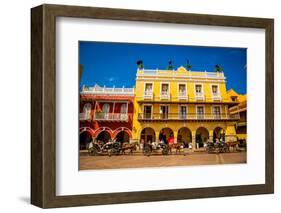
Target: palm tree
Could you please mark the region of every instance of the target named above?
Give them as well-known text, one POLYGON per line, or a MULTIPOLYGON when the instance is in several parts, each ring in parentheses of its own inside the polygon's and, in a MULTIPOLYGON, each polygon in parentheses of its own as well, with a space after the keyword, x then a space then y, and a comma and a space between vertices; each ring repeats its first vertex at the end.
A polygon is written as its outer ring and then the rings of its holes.
POLYGON ((144 67, 143 61, 141 60, 139 60, 136 62, 138 69, 143 69, 144 67))
POLYGON ((173 67, 172 60, 169 60, 167 70, 173 70, 173 67))
POLYGON ((215 67, 214 71, 217 72, 223 72, 223 69, 220 65, 216 64, 215 67))
POLYGON ((190 63, 189 64, 189 60, 187 60, 187 65, 186 63, 185 67, 187 70, 191 70, 192 67, 190 63))

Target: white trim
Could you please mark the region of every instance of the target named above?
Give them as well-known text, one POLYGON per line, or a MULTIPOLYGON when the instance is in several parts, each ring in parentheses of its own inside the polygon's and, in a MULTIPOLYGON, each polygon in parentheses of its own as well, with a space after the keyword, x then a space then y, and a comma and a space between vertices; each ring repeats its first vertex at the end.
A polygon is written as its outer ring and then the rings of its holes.
POLYGON ((179 82, 184 82, 201 83, 207 82, 212 83, 212 82, 215 83, 227 83, 225 82, 227 81, 218 79, 216 80, 207 80, 209 79, 205 80, 204 79, 200 80, 197 80, 189 78, 185 79, 183 78, 179 79, 171 78, 172 77, 162 78, 155 77, 151 78, 151 77, 149 78, 138 78, 135 80, 142 81, 167 81, 167 80, 179 82))
MULTIPOLYGON (((147 106, 151 106, 151 114, 150 119, 152 119, 153 111, 153 104, 143 104, 142 107, 142 119, 144 119, 144 107, 147 106)), ((146 117, 145 119, 147 119, 146 117)))
POLYGON ((218 100, 221 101, 222 99, 220 91, 220 85, 218 84, 210 84, 211 92, 212 100, 214 101, 218 100), (214 96, 213 89, 212 91, 213 86, 217 86, 217 94, 218 95, 214 96))
POLYGON ((220 115, 219 119, 222 119, 222 109, 221 105, 212 105, 211 107, 212 113, 211 113, 214 118, 214 119, 218 119, 219 118, 215 118, 214 109, 215 107, 219 107, 220 109, 220 113, 219 117, 220 115))
POLYGON ((188 104, 178 104, 178 118, 181 119, 187 119, 188 117, 188 104), (186 108, 186 117, 184 118, 180 118, 181 112, 180 108, 181 110, 181 106, 185 106, 186 108))
POLYGON ((205 105, 203 104, 194 105, 196 106, 196 119, 198 119, 197 115, 198 117, 198 113, 197 108, 199 107, 203 107, 203 118, 199 118, 201 119, 205 119, 205 105))
POLYGON ((160 94, 159 98, 160 96, 160 100, 170 100, 170 82, 160 82, 160 91, 159 96, 160 94), (162 98, 162 85, 164 84, 168 84, 167 98, 164 98, 167 96, 163 96, 162 98))
POLYGON ((170 110, 170 104, 159 104, 159 116, 160 120, 162 118, 160 117, 162 113, 161 112, 161 106, 166 106, 168 108, 167 117, 166 119, 169 119, 170 118, 169 114, 170 110))
POLYGON ((144 82, 143 98, 144 99, 148 99, 152 100, 154 95, 154 82, 149 82, 151 81, 147 82, 144 82), (152 94, 151 95, 147 95, 145 94, 146 90, 146 84, 152 84, 152 91, 151 89, 152 94))
POLYGON ((205 99, 204 84, 200 83, 194 83, 194 90, 195 100, 198 101, 199 100, 204 101, 205 99), (201 88, 202 92, 201 90, 202 96, 197 96, 196 91, 196 87, 197 85, 201 85, 201 88))
POLYGON ((183 83, 179 82, 177 84, 177 92, 178 100, 188 100, 188 94, 187 83, 183 83), (180 96, 179 90, 179 86, 181 85, 185 85, 185 94, 186 92, 185 96, 180 96))

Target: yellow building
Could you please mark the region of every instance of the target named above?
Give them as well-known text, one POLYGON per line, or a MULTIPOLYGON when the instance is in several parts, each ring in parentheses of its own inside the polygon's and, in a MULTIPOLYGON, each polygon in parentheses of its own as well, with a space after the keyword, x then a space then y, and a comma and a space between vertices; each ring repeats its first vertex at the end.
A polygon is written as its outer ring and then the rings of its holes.
POLYGON ((242 95, 237 93, 232 89, 228 91, 227 92, 228 96, 235 100, 235 99, 240 103, 236 106, 230 107, 229 109, 229 113, 232 115, 237 115, 241 118, 237 121, 235 128, 236 126, 236 131, 237 139, 240 141, 247 141, 247 95, 242 95))
POLYGON ((233 106, 238 104, 237 100, 232 100, 226 90, 226 79, 223 72, 207 72, 187 71, 184 67, 180 67, 176 70, 156 70, 138 69, 136 76, 136 90, 134 104, 134 110, 132 134, 134 140, 143 141, 152 141, 167 140, 172 137, 176 141, 191 145, 193 149, 203 147, 204 143, 208 141, 213 141, 217 138, 222 138, 227 141, 236 140, 235 122, 239 119, 239 115, 235 114, 233 115, 229 114, 229 107, 233 106))

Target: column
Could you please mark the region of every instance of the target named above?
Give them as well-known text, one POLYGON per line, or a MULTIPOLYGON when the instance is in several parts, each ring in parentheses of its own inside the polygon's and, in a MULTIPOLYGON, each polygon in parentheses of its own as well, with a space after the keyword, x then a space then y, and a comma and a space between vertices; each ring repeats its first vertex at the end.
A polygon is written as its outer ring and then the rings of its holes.
POLYGON ((178 133, 176 130, 174 133, 173 131, 174 137, 174 143, 177 143, 177 139, 178 133))
POLYGON ((196 131, 192 131, 192 150, 195 151, 196 149, 196 131))
POLYGON ((210 132, 208 129, 209 133, 209 141, 212 142, 213 142, 213 131, 211 130, 210 132))

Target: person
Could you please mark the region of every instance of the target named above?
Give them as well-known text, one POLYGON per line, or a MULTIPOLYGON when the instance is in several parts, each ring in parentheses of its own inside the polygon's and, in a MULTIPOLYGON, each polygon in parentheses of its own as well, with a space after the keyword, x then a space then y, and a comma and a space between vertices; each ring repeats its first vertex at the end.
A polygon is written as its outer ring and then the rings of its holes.
POLYGON ((168 144, 171 145, 174 143, 174 138, 171 134, 168 140, 168 144))
POLYGON ((91 140, 88 144, 88 149, 91 149, 93 146, 93 140, 91 140))

